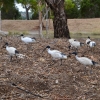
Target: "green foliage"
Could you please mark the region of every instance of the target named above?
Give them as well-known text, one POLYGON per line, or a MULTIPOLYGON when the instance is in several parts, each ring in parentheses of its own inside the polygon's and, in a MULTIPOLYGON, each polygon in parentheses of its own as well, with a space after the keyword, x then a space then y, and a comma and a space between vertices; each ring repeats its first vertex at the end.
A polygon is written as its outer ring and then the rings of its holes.
POLYGON ((17 3, 21 3, 24 9, 25 7, 26 11, 26 17, 28 21, 29 19, 29 15, 28 11, 31 10, 35 12, 36 12, 37 8, 37 4, 38 4, 37 0, 16 0, 17 3))
POLYGON ((50 19, 54 19, 54 16, 52 11, 50 11, 49 15, 50 19))
POLYGON ((34 12, 32 16, 32 19, 38 19, 39 15, 38 16, 38 12, 34 12))
POLYGON ((4 6, 1 10, 2 13, 1 14, 2 19, 20 19, 21 17, 21 16, 17 8, 14 7, 16 6, 11 6, 10 8, 6 10, 6 8, 4 6))
MULTIPOLYGON (((12 35, 10 36, 17 35, 21 35, 21 34, 21 32, 14 31, 14 32, 9 31, 8 35, 12 35)), ((26 32, 23 32, 22 34, 24 35, 28 35, 30 33, 26 32)))
POLYGON ((65 3, 66 4, 65 8, 68 9, 72 9, 74 6, 75 4, 71 1, 73 0, 66 0, 65 3))
POLYGON ((20 13, 19 13, 18 9, 15 8, 14 0, 9 0, 11 1, 7 0, 0 0, 0 6, 2 6, 1 11, 2 11, 1 15, 2 13, 1 17, 2 15, 2 19, 16 19, 20 17, 20 13))
POLYGON ((81 5, 80 12, 81 10, 81 16, 87 18, 89 18, 100 17, 100 0, 82 0, 81 5))
POLYGON ((6 6, 6 10, 7 10, 12 6, 14 5, 14 0, 0 0, 0 6, 3 4, 4 9, 6 6))
POLYGON ((46 12, 46 7, 45 9, 46 5, 46 4, 44 0, 38 0, 38 2, 36 3, 38 3, 35 9, 33 8, 32 7, 33 14, 32 19, 38 19, 39 17, 39 10, 42 14, 43 16, 46 12))
POLYGON ((67 14, 67 18, 75 18, 79 17, 79 12, 78 8, 75 3, 76 2, 74 2, 71 0, 65 0, 65 13, 67 14))
POLYGON ((37 4, 32 5, 31 11, 33 12, 32 19, 38 19, 39 17, 39 16, 38 12, 41 11, 42 12, 45 7, 44 3, 43 1, 39 7, 38 2, 35 3, 37 4), (34 7, 34 5, 35 5, 35 6, 34 7))
POLYGON ((38 4, 37 0, 16 0, 17 3, 21 3, 24 9, 26 7, 24 6, 29 6, 29 8, 34 9, 38 8, 37 7, 37 2, 38 4))
MULTIPOLYGON (((80 18, 78 17, 87 18, 95 18, 93 17, 97 18, 100 17, 100 0, 65 0, 65 12, 67 16, 67 18, 80 18)), ((25 8, 26 5, 29 11, 29 8, 34 14, 33 13, 32 19, 38 19, 38 11, 41 11, 43 15, 45 11, 44 12, 45 8, 45 0, 0 0, 0 8, 3 3, 2 14, 2 18, 5 19, 14 19, 16 16, 16 19, 20 18, 20 15, 18 11, 14 6, 15 6, 14 2, 16 1, 17 3, 21 3, 23 8, 25 8), (41 5, 40 6, 38 5, 39 1, 41 1, 41 5)), ((49 15, 51 19, 52 18, 53 20, 53 16, 54 18, 52 11, 49 15)))

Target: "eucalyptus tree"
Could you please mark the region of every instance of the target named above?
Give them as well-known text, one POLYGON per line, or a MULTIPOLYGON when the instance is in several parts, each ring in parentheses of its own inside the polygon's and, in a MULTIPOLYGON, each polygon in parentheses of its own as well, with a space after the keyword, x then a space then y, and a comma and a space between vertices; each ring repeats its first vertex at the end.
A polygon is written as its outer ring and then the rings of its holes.
POLYGON ((22 7, 26 9, 26 17, 28 21, 29 19, 29 13, 28 13, 30 9, 36 9, 37 5, 37 0, 16 0, 17 3, 21 3, 22 5, 22 7))
POLYGON ((39 31, 40 37, 43 37, 42 30, 42 29, 44 26, 43 21, 44 23, 44 19, 46 19, 46 33, 48 33, 48 21, 47 23, 48 17, 48 13, 50 9, 48 9, 46 4, 45 0, 36 0, 38 1, 37 10, 34 10, 37 12, 38 10, 39 20, 39 27, 40 27, 39 31))
POLYGON ((51 9, 54 15, 53 21, 54 31, 54 37, 57 38, 63 37, 70 38, 69 30, 68 27, 67 23, 67 19, 64 9, 64 4, 65 0, 45 0, 45 1, 51 9))

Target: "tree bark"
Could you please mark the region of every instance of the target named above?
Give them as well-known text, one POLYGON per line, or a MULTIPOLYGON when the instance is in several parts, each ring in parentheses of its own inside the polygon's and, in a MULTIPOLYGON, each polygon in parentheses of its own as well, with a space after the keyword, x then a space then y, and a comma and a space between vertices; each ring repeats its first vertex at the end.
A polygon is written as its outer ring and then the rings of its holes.
POLYGON ((26 19, 29 20, 29 15, 28 10, 29 10, 25 4, 26 14, 26 19))
POLYGON ((0 31, 1 29, 1 8, 0 10, 0 31))
POLYGON ((63 37, 70 38, 70 35, 67 23, 67 19, 64 9, 64 0, 45 0, 46 2, 53 12, 54 16, 53 22, 54 30, 54 38, 59 38, 63 37))
MULTIPOLYGON (((41 9, 38 9, 39 15, 39 28, 40 26, 39 30, 39 34, 41 38, 43 38, 42 29, 42 14, 40 10, 41 9)), ((39 0, 38 2, 38 6, 40 7, 41 6, 41 2, 39 0)))

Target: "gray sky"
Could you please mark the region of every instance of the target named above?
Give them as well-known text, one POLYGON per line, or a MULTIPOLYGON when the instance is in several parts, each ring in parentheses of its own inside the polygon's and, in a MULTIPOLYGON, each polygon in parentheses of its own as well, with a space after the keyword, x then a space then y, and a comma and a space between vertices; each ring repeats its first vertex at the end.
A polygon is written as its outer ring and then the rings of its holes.
POLYGON ((22 4, 16 4, 16 6, 19 10, 20 11, 25 12, 25 9, 20 5, 22 4))

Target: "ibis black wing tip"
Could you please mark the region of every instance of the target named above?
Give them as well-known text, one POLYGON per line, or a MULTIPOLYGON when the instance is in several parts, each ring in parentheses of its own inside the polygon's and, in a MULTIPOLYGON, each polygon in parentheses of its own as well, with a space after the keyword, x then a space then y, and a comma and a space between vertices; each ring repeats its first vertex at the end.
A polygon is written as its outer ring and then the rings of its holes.
POLYGON ((15 50, 15 54, 19 54, 19 51, 15 50))

